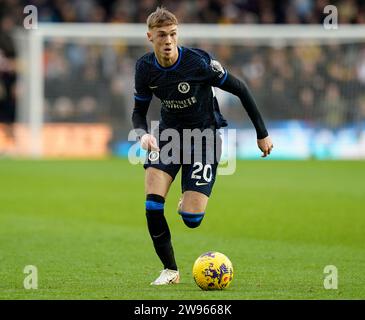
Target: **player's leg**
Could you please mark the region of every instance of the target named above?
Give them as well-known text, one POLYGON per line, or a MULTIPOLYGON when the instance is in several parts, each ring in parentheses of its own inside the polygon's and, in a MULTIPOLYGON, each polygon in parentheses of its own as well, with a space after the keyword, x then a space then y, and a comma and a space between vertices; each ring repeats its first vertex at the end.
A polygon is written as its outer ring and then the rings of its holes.
POLYGON ((145 191, 146 195, 147 195, 152 193, 157 194, 165 198, 167 195, 173 179, 170 174, 167 173, 162 170, 159 169, 151 166, 152 167, 148 167, 145 171, 145 191))
POLYGON ((182 167, 181 185, 183 194, 178 207, 178 212, 181 216, 185 224, 190 228, 195 228, 200 225, 204 217, 208 201, 214 185, 216 178, 217 169, 221 154, 221 149, 222 141, 219 133, 215 133, 212 138, 207 138, 202 146, 194 145, 191 150, 192 155, 194 158, 191 164, 184 164, 182 167), (197 151, 196 155, 193 153, 197 151))
POLYGON ((160 285, 179 282, 179 274, 174 255, 174 253, 171 241, 171 235, 164 213, 164 203, 173 179, 171 175, 159 169, 152 167, 147 167, 145 175, 146 209, 146 215, 148 228, 155 250, 163 265, 164 269, 159 277, 153 282, 150 284, 160 285))
POLYGON ((190 190, 184 192, 180 200, 178 207, 178 211, 186 225, 191 228, 195 228, 199 226, 204 216, 209 198, 208 196, 200 192, 194 191, 188 191, 190 190))
POLYGON ((178 208, 178 212, 181 216, 185 224, 190 228, 195 228, 200 225, 205 215, 207 204, 215 182, 218 163, 208 164, 197 162, 191 165, 183 165, 181 179, 183 193, 178 208))

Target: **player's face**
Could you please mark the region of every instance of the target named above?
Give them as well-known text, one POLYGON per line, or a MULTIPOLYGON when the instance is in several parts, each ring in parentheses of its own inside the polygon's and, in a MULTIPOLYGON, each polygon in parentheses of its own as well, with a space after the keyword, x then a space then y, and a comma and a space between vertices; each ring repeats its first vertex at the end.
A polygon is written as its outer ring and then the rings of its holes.
POLYGON ((160 60, 170 61, 174 61, 178 57, 177 44, 178 37, 177 34, 177 25, 171 25, 155 28, 154 28, 147 33, 149 39, 152 43, 154 47, 154 50, 160 60))

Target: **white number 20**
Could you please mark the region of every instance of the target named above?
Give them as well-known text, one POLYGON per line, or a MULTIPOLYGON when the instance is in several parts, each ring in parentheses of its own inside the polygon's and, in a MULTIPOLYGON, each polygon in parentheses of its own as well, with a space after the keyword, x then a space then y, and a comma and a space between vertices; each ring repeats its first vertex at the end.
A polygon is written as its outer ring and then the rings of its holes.
POLYGON ((192 173, 192 174, 191 178, 200 180, 202 177, 201 175, 198 175, 199 172, 203 170, 203 178, 205 181, 210 182, 212 179, 212 169, 211 164, 206 164, 204 167, 203 164, 200 162, 195 162, 193 166, 193 168, 197 167, 192 173))

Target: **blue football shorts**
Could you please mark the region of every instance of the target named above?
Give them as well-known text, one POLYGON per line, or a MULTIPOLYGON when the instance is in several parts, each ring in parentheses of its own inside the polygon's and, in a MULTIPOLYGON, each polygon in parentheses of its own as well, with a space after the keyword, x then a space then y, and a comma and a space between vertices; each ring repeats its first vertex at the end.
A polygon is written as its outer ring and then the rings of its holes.
POLYGON ((148 152, 144 166, 145 169, 152 167, 163 171, 170 175, 174 180, 181 167, 181 185, 182 193, 186 191, 197 191, 209 197, 216 179, 217 168, 220 160, 222 144, 221 134, 213 129, 210 129, 212 133, 208 136, 201 139, 191 139, 188 141, 181 136, 179 141, 171 139, 164 141, 158 139, 157 143, 160 149, 160 152, 152 151, 148 152))

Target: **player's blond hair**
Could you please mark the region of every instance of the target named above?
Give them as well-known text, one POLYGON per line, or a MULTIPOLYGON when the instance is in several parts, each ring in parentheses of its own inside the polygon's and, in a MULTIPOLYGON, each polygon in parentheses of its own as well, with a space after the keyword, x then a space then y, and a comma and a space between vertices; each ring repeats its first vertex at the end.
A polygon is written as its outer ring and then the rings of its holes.
POLYGON ((165 8, 161 6, 162 7, 157 7, 157 9, 148 16, 147 21, 147 25, 149 30, 154 29, 152 28, 159 27, 173 25, 178 25, 178 21, 175 15, 169 11, 165 8))

